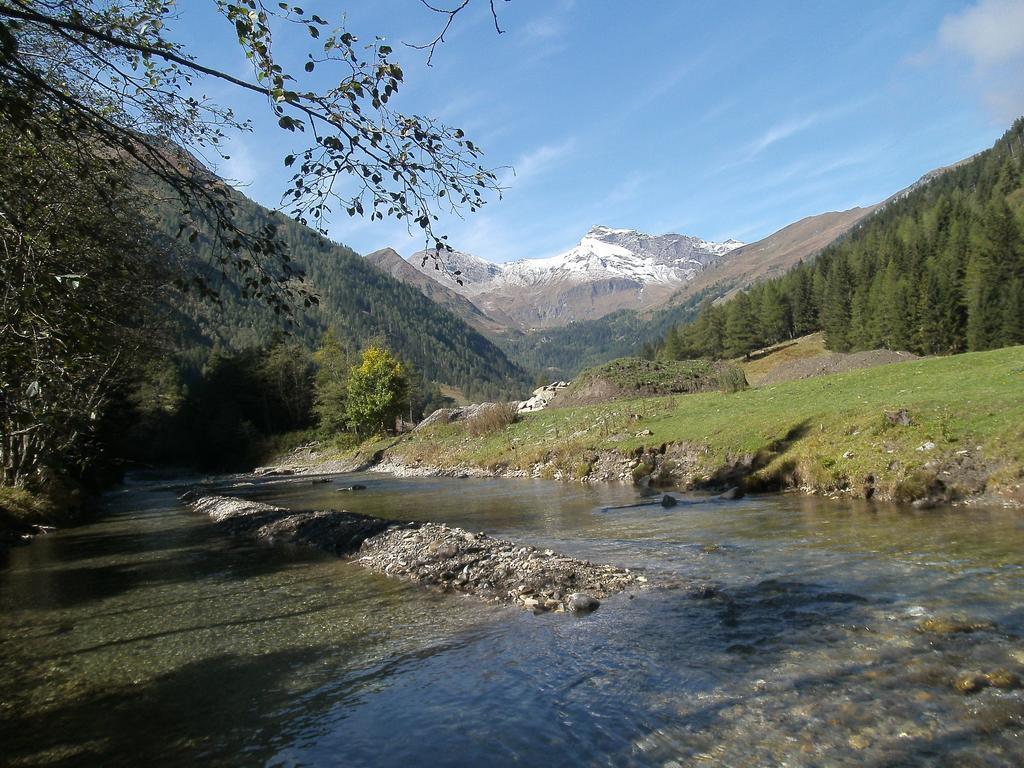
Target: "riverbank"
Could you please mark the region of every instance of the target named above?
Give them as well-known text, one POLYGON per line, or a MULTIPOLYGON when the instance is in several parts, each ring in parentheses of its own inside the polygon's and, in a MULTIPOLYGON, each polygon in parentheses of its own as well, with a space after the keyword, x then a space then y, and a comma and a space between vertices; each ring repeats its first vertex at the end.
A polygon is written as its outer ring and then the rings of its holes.
POLYGON ((1 487, 0 492, 0 557, 8 547, 29 543, 34 537, 78 521, 85 515, 82 509, 82 496, 80 492, 61 492, 50 495, 35 494, 21 488, 1 487))
POLYGON ((600 599, 625 590, 642 588, 648 579, 627 569, 593 563, 524 544, 492 538, 486 534, 432 522, 403 522, 336 510, 297 511, 245 499, 217 495, 207 496, 196 490, 182 497, 194 511, 204 514, 227 532, 269 543, 286 543, 314 547, 341 556, 353 556, 359 565, 376 572, 409 581, 443 592, 457 592, 474 595, 490 602, 512 604, 537 612, 588 612, 600 606, 600 599))
POLYGON ((489 435, 471 438, 460 424, 438 425, 395 439, 364 444, 348 465, 345 457, 310 456, 293 464, 296 471, 325 471, 322 461, 329 458, 331 468, 351 465, 408 475, 539 477, 581 482, 624 482, 663 487, 718 488, 741 484, 748 491, 796 490, 810 494, 872 498, 927 507, 942 503, 978 501, 1024 506, 1024 346, 991 351, 925 359, 733 392, 620 400, 601 405, 546 410, 522 416, 517 423, 489 435))

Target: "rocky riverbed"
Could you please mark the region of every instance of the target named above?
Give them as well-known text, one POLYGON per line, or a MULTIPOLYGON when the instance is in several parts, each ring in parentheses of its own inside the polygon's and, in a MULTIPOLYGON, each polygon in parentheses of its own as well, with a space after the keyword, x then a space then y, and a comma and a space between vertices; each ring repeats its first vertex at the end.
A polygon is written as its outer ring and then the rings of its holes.
POLYGON ((586 612, 596 609, 604 597, 624 591, 643 588, 648 582, 643 575, 610 565, 597 564, 554 552, 438 523, 399 522, 343 511, 297 511, 228 496, 204 496, 194 492, 185 494, 182 499, 229 532, 273 543, 290 543, 316 547, 342 556, 357 555, 356 562, 371 570, 424 585, 441 591, 471 594, 491 602, 513 604, 537 612, 586 612))

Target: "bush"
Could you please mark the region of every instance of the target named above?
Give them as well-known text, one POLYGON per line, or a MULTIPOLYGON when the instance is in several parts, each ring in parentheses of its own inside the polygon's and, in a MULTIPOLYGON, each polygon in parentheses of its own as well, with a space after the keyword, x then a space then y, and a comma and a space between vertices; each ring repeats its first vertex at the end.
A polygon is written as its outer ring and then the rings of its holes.
POLYGON ((31 493, 25 489, 10 487, 0 487, 0 519, 16 520, 28 524, 48 522, 55 514, 54 506, 46 497, 31 493))
POLYGON ((518 419, 518 403, 496 403, 482 407, 477 413, 467 420, 466 427, 469 434, 474 437, 479 437, 502 431, 509 426, 515 423, 518 419))
POLYGON ((729 364, 725 364, 717 371, 717 376, 720 390, 727 393, 734 393, 744 390, 748 387, 748 383, 744 373, 740 367, 729 364))

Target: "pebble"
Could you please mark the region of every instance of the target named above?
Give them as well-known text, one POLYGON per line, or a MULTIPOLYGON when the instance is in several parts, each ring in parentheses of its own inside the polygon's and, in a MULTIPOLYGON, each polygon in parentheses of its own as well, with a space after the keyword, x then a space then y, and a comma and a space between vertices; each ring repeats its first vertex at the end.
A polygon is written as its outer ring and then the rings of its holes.
POLYGON ((916 629, 921 633, 944 634, 971 633, 978 631, 995 629, 995 625, 990 622, 978 621, 957 617, 934 617, 923 620, 916 629))
POLYGON ((986 676, 979 673, 968 673, 957 678, 954 682, 954 688, 959 692, 965 694, 970 694, 975 693, 988 686, 990 682, 986 676))
POLYGON ((870 744, 870 740, 861 734, 856 734, 848 738, 848 743, 851 748, 858 750, 866 749, 870 744))
POLYGON ((1000 669, 986 674, 985 677, 989 684, 993 687, 1006 690, 1018 689, 1022 687, 1022 682, 1020 677, 1016 674, 1004 669, 1000 669))

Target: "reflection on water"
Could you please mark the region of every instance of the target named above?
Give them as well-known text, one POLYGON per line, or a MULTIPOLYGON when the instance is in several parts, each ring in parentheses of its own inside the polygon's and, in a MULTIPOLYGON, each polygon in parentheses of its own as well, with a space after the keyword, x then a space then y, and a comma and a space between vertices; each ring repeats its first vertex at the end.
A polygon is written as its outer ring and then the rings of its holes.
POLYGON ((598 764, 621 765, 1020 765, 1024 760, 1024 694, 992 689, 964 698, 950 684, 963 671, 1024 670, 1024 516, 1011 510, 979 509, 919 512, 786 496, 609 511, 603 507, 636 501, 634 489, 527 481, 403 479, 365 474, 362 493, 338 493, 354 476, 321 485, 295 480, 233 490, 297 508, 340 508, 398 519, 437 520, 648 571, 652 581, 669 587, 610 599, 592 616, 538 615, 420 590, 313 551, 256 546, 222 537, 202 518, 178 507, 171 492, 140 485, 110 497, 110 514, 94 524, 52 535, 12 552, 0 579, 0 742, 11 765, 265 764, 270 765, 359 765, 598 764), (997 623, 998 631, 938 636, 915 631, 923 616, 957 614, 997 623), (713 582, 719 589, 698 599, 671 585, 694 577, 713 582))

